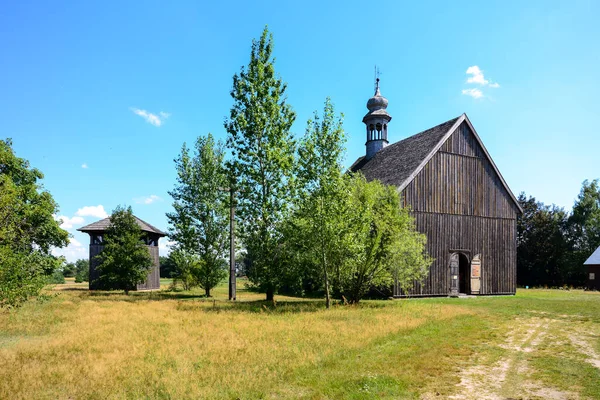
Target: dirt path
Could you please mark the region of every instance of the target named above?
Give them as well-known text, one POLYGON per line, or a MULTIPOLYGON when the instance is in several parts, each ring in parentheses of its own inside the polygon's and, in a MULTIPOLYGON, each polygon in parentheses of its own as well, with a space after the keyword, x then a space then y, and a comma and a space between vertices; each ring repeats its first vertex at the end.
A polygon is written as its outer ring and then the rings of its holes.
MULTIPOLYGON (((515 319, 508 328, 508 333, 495 358, 476 360, 469 366, 460 371, 460 382, 456 388, 456 393, 447 398, 460 400, 469 399, 498 400, 521 399, 580 399, 578 393, 553 388, 543 384, 534 378, 534 369, 530 364, 531 353, 537 352, 541 345, 548 347, 570 344, 574 349, 575 355, 584 359, 592 365, 600 369, 600 356, 595 350, 591 343, 592 335, 586 328, 585 324, 572 316, 552 316, 548 314, 540 313, 533 317, 515 319)), ((434 397, 427 395, 423 399, 429 399, 434 397)))
POLYGON ((586 360, 588 362, 596 368, 600 369, 600 356, 594 349, 589 340, 586 340, 586 334, 582 332, 577 333, 579 334, 571 334, 569 337, 572 343, 579 349, 581 353, 587 355, 586 360))

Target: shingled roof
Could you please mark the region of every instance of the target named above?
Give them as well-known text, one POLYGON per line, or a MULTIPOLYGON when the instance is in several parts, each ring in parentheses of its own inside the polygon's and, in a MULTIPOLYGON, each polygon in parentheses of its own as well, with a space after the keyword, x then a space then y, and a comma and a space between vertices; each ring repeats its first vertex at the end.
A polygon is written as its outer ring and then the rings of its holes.
POLYGON ((467 123, 505 188, 520 211, 523 211, 516 198, 506 183, 465 113, 434 127, 387 146, 375 154, 371 159, 367 160, 365 156, 358 158, 350 168, 352 172, 361 171, 368 180, 377 179, 385 184, 397 186, 399 190, 403 190, 423 168, 448 138, 463 122, 467 123))
MULTIPOLYGON (((102 231, 106 231, 109 227, 111 223, 110 221, 110 217, 108 217, 85 226, 78 229, 77 230, 85 233, 89 233, 102 231)), ((166 233, 165 233, 152 225, 134 216, 138 225, 142 231, 158 234, 160 236, 166 236, 166 233)))
POLYGON ((361 171, 368 180, 377 179, 383 183, 389 185, 401 186, 411 175, 418 168, 421 163, 436 146, 459 118, 458 117, 383 148, 370 160, 366 160, 365 156, 359 158, 350 168, 351 172, 361 171))

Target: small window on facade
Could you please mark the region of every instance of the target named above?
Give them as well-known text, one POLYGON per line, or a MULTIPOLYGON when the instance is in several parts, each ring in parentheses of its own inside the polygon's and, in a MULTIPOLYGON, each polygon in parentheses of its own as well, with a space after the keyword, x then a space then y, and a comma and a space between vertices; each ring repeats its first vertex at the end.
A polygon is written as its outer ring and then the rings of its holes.
POLYGON ((595 280, 595 273, 589 273, 589 280, 595 280))

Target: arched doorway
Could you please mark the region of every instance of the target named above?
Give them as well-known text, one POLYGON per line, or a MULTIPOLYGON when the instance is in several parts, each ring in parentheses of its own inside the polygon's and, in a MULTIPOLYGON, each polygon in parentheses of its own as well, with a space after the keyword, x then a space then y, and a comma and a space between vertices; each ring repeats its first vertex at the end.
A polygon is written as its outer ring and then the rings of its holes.
POLYGON ((459 253, 459 293, 466 294, 470 294, 470 262, 467 256, 463 253, 459 253))

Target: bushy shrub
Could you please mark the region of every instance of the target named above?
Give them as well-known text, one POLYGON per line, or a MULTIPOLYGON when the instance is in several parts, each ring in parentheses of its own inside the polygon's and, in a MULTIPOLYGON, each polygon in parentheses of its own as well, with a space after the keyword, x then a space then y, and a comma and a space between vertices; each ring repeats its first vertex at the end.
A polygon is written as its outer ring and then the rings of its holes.
POLYGON ((48 283, 53 284, 64 284, 65 282, 65 278, 62 271, 57 269, 48 278, 48 283))
POLYGON ((59 214, 58 206, 49 192, 44 189, 40 181, 43 177, 41 171, 30 167, 29 162, 15 155, 12 148, 12 140, 0 140, 0 307, 17 307, 30 297, 38 295, 43 286, 47 281, 47 276, 57 269, 63 261, 51 255, 51 247, 65 247, 68 243, 68 232, 60 228, 60 221, 55 220, 54 216, 59 214))
POLYGON ((89 282, 89 264, 88 260, 82 259, 78 259, 75 264, 76 268, 75 281, 76 283, 89 282))
POLYGON ((62 268, 62 273, 65 278, 70 277, 74 277, 76 274, 76 267, 74 263, 66 263, 62 268))

